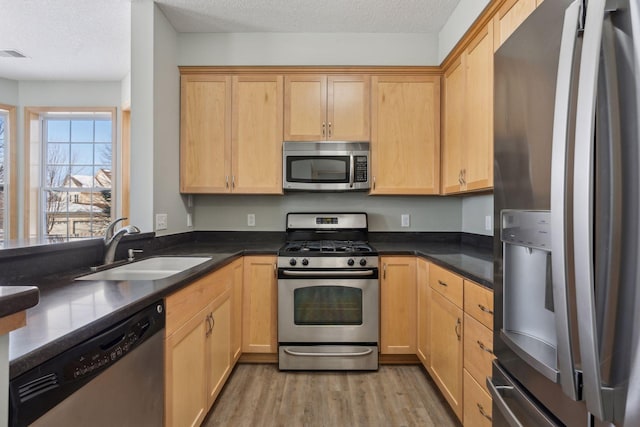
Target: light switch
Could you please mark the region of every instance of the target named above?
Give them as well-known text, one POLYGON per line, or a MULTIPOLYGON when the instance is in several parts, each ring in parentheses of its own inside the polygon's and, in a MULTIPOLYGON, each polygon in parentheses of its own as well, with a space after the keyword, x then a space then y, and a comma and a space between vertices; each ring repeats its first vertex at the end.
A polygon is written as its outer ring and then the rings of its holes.
POLYGON ((401 227, 410 227, 410 215, 408 214, 402 214, 401 217, 401 227))
POLYGON ((156 214, 156 230, 166 230, 168 225, 168 219, 167 214, 163 213, 164 214, 156 214))
POLYGON ((251 214, 253 213, 247 215, 247 225, 252 227, 255 226, 255 214, 251 214))

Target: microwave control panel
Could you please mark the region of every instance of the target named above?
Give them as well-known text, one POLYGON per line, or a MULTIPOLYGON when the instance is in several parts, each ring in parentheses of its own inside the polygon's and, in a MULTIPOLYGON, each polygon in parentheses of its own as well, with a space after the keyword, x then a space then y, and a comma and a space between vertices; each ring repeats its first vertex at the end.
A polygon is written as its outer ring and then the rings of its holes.
POLYGON ((355 182, 367 182, 368 179, 367 174, 368 171, 367 156, 354 156, 355 172, 355 182))

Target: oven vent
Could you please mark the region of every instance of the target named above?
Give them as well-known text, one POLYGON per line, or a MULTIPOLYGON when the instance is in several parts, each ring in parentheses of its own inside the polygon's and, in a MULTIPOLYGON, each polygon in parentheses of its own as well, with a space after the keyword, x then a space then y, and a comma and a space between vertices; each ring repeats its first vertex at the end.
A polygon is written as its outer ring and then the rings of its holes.
POLYGON ((18 388, 18 394, 21 402, 25 402, 50 390, 59 387, 59 381, 56 373, 52 373, 36 379, 24 384, 18 388))
POLYGON ((0 49, 0 57, 11 58, 25 58, 28 57, 19 51, 14 49, 0 49))

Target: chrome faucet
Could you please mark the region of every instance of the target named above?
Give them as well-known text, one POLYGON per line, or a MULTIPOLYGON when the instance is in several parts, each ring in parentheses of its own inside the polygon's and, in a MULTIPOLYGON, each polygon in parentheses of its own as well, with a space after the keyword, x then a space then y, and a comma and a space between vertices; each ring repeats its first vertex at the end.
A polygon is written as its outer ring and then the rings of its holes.
POLYGON ((123 217, 124 218, 119 218, 110 223, 105 232, 104 240, 105 246, 104 264, 109 264, 114 262, 115 254, 119 242, 123 235, 140 233, 140 230, 135 226, 131 225, 120 228, 116 233, 115 226, 118 222, 128 219, 123 217))

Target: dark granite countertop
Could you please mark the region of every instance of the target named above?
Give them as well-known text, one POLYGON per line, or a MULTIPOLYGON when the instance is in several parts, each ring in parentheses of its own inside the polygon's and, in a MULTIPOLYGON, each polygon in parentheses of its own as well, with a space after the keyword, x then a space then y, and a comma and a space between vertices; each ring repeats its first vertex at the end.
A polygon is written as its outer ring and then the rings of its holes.
POLYGON ((0 317, 8 316, 25 310, 38 304, 39 298, 39 288, 32 286, 0 286, 0 317))
MULTIPOLYGON (((10 377, 13 378, 143 309, 149 305, 186 285, 198 277, 223 266, 243 255, 275 255, 284 241, 284 233, 269 233, 266 237, 248 238, 247 233, 234 234, 235 238, 223 238, 221 233, 209 233, 204 232, 189 241, 174 242, 166 247, 154 249, 152 255, 211 256, 212 260, 202 264, 192 271, 157 281, 74 281, 75 277, 89 272, 88 267, 44 277, 36 281, 40 289, 40 303, 27 311, 27 326, 11 333, 9 354, 10 366, 10 377)), ((460 239, 435 239, 420 240, 420 233, 410 238, 397 239, 390 235, 399 233, 382 233, 370 236, 371 244, 383 255, 418 255, 488 287, 492 286, 492 255, 490 249, 460 243, 460 239)))

